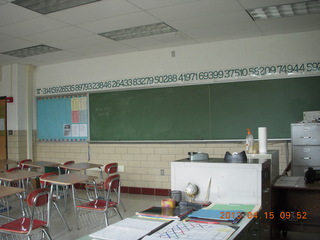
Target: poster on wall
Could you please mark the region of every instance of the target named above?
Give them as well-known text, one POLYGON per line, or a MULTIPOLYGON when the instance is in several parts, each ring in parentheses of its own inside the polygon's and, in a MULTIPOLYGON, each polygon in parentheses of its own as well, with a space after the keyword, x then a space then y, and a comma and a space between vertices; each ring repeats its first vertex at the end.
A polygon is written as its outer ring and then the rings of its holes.
POLYGON ((88 136, 88 117, 87 94, 83 94, 79 95, 60 96, 52 97, 37 97, 37 141, 86 141, 88 136))

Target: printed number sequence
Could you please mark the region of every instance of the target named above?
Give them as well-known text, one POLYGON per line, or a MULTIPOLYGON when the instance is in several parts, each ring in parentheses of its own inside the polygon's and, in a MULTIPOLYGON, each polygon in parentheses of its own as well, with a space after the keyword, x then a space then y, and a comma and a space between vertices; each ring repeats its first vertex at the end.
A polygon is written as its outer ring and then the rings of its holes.
POLYGON ((310 62, 308 63, 264 66, 234 69, 218 70, 185 73, 177 74, 161 75, 145 77, 124 79, 122 80, 113 80, 102 82, 85 83, 61 86, 37 89, 37 94, 45 94, 68 93, 84 91, 91 91, 115 88, 138 86, 143 86, 157 84, 168 84, 180 82, 201 81, 209 80, 248 77, 253 77, 270 76, 278 74, 302 74, 320 71, 320 62, 310 62))

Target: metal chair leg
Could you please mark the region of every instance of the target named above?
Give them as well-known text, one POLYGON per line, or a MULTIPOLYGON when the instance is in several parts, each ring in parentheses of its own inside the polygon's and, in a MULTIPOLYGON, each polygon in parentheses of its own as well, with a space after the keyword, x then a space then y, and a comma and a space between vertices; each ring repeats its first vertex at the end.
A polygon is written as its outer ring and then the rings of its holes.
POLYGON ((59 214, 61 218, 67 227, 69 231, 71 230, 65 219, 62 214, 56 202, 54 201, 52 202, 55 207, 57 210, 57 211, 59 214))

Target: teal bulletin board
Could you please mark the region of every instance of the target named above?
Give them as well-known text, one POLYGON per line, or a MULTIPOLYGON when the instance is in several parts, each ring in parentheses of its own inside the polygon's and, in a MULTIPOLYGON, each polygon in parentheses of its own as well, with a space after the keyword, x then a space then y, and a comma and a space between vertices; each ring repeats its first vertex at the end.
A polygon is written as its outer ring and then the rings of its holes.
POLYGON ((143 141, 166 140, 221 140, 244 139, 246 135, 246 129, 250 128, 254 136, 258 138, 258 127, 268 127, 268 139, 287 139, 291 138, 290 124, 303 120, 303 111, 313 111, 320 110, 320 76, 292 78, 214 84, 186 86, 112 92, 91 93, 89 97, 90 141, 143 141))
POLYGON ((87 95, 74 95, 70 96, 46 97, 37 97, 37 139, 40 141, 86 141, 88 138, 88 118, 87 95))

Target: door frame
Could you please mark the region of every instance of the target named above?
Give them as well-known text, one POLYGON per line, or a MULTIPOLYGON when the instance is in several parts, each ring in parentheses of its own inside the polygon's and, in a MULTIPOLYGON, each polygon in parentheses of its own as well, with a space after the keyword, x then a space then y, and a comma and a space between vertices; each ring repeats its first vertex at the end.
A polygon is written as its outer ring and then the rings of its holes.
POLYGON ((7 142, 8 144, 7 133, 7 100, 6 96, 0 96, 0 106, 4 106, 4 112, 3 114, 1 109, 0 114, 0 120, 4 118, 3 123, 0 123, 1 124, 3 124, 4 129, 5 130, 0 130, 0 139, 2 137, 4 137, 3 142, 1 139, 0 143, 0 147, 1 151, 0 159, 8 159, 8 149, 7 142), (5 153, 3 155, 1 150, 4 149, 5 153), (4 148, 3 148, 3 144, 5 145, 4 148), (1 133, 2 131, 4 132, 2 133, 1 133))

